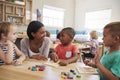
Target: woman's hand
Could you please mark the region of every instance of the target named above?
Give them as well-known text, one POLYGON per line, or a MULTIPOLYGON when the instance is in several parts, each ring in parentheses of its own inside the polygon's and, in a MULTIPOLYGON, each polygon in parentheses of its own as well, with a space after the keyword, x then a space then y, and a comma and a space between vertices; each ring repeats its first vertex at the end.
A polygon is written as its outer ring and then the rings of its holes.
POLYGON ((44 55, 40 54, 39 54, 37 59, 40 60, 47 60, 47 59, 44 55))
POLYGON ((38 55, 33 55, 32 58, 34 59, 43 60, 47 60, 47 59, 44 55, 40 54, 36 54, 38 55))

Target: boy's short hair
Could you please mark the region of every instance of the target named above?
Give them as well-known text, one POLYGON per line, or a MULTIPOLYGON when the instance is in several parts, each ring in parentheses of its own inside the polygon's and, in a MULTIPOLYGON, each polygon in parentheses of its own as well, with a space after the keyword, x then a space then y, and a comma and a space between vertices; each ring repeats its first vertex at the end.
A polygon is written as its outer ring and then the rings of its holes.
POLYGON ((60 39, 60 32, 59 32, 56 37, 58 39, 60 39))
POLYGON ((108 24, 103 28, 105 29, 109 29, 110 34, 113 36, 115 36, 116 35, 120 37, 120 22, 112 22, 108 24))
POLYGON ((94 30, 90 32, 90 35, 92 39, 98 39, 98 32, 95 30, 94 30))
POLYGON ((62 31, 66 31, 66 35, 67 34, 73 39, 75 35, 76 34, 74 29, 70 27, 65 27, 67 28, 62 29, 62 31))

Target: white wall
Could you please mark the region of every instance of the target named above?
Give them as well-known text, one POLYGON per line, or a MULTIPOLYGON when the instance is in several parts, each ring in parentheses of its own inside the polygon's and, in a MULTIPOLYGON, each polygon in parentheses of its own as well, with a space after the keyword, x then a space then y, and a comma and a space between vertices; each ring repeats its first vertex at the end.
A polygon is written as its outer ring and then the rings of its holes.
MULTIPOLYGON (((111 21, 120 21, 120 0, 33 0, 33 13, 36 14, 36 9, 40 9, 42 12, 43 5, 47 5, 55 7, 58 7, 66 9, 65 14, 65 25, 64 25, 65 27, 68 26, 74 27, 75 29, 80 30, 84 29, 85 23, 85 13, 88 12, 98 10, 108 9, 111 8, 112 10, 112 14, 111 21)), ((20 29, 19 28, 20 33, 22 31, 26 31, 26 27, 24 26, 23 27, 19 27, 20 29)))
POLYGON ((112 9, 112 12, 111 21, 120 21, 120 0, 74 0, 76 1, 75 4, 75 27, 77 30, 81 30, 84 29, 85 25, 85 13, 87 12, 99 10, 110 9, 112 9))
MULTIPOLYGON (((74 27, 75 23, 74 25, 75 18, 74 14, 75 16, 75 0, 33 0, 33 4, 32 8, 33 12, 33 17, 35 15, 36 17, 36 11, 38 8, 41 12, 42 14, 43 5, 46 5, 56 7, 65 9, 65 14, 64 27, 68 26, 73 27, 74 27)), ((26 29, 27 25, 23 26, 20 26, 18 30, 18 32, 22 32, 27 30, 26 29)))
POLYGON ((42 11, 43 5, 46 5, 56 7, 65 9, 65 14, 64 27, 69 26, 74 27, 75 24, 74 23, 75 19, 74 21, 75 17, 74 14, 75 16, 75 10, 74 12, 75 8, 75 0, 33 0, 33 12, 36 13, 36 9, 38 8, 39 9, 42 11))

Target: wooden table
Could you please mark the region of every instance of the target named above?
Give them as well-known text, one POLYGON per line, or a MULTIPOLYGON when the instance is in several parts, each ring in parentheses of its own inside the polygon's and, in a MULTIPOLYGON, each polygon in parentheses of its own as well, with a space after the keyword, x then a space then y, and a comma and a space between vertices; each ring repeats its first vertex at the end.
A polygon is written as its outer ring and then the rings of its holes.
POLYGON ((99 76, 95 74, 91 73, 89 73, 89 74, 83 71, 78 75, 81 75, 81 78, 77 78, 74 74, 74 79, 62 79, 61 76, 61 72, 70 72, 70 69, 74 69, 77 74, 79 73, 76 70, 76 66, 75 68, 76 64, 82 65, 80 64, 79 63, 79 62, 71 64, 67 65, 69 66, 63 66, 65 67, 60 66, 57 64, 50 61, 51 62, 43 61, 36 60, 30 59, 29 59, 25 61, 24 62, 21 66, 8 65, 4 65, 0 66, 0 80, 99 80, 99 76), (43 71, 34 71, 28 70, 28 67, 31 67, 36 65, 46 65, 45 70, 43 71))

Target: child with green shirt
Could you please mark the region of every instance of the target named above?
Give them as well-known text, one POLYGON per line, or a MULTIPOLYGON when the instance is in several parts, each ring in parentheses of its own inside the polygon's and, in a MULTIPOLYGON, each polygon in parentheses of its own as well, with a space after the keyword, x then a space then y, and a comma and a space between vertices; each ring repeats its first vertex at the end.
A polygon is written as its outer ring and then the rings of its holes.
POLYGON ((84 60, 85 64, 90 66, 95 67, 98 69, 98 72, 100 76, 100 80, 120 80, 120 68, 119 70, 120 66, 120 22, 113 22, 108 24, 104 27, 103 36, 103 42, 106 47, 110 47, 108 49, 104 51, 102 58, 100 58, 99 54, 97 51, 94 59, 95 60, 94 63, 89 60, 88 59, 84 60))

